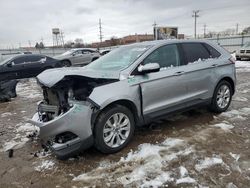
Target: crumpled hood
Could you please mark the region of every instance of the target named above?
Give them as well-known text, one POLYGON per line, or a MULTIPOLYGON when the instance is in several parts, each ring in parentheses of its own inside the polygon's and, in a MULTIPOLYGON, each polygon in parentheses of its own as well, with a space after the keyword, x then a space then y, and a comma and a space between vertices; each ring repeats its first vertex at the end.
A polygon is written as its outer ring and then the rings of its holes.
POLYGON ((73 67, 67 68, 66 67, 62 68, 50 69, 44 71, 40 74, 37 77, 38 81, 43 85, 47 87, 52 87, 65 77, 68 76, 81 76, 91 78, 110 79, 119 79, 120 74, 119 71, 100 71, 88 69, 85 67, 73 67))

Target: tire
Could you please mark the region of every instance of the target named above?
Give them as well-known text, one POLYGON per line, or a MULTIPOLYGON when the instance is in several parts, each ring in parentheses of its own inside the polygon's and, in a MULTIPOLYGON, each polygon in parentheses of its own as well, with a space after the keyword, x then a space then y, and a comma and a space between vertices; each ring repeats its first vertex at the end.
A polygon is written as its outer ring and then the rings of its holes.
POLYGON ((117 152, 124 148, 129 142, 132 138, 134 133, 135 125, 134 119, 133 115, 129 109, 123 106, 119 105, 112 105, 106 109, 102 112, 101 113, 96 120, 95 126, 94 129, 94 145, 96 149, 103 153, 104 153, 108 154, 117 152), (116 117, 118 121, 121 120, 121 123, 119 127, 119 123, 115 126, 114 126, 116 117), (120 127, 122 124, 127 126, 124 126, 120 127), (104 133, 104 130, 108 132, 104 133), (127 125, 125 122, 127 122, 128 121, 127 125), (106 137, 106 142, 105 140, 106 137))
POLYGON ((68 60, 62 60, 61 63, 62 67, 70 67, 71 66, 71 62, 68 60))
POLYGON ((224 80, 222 80, 216 87, 213 96, 212 101, 210 106, 210 110, 213 112, 218 113, 225 112, 228 108, 230 105, 232 98, 232 94, 233 92, 232 87, 230 83, 224 80))

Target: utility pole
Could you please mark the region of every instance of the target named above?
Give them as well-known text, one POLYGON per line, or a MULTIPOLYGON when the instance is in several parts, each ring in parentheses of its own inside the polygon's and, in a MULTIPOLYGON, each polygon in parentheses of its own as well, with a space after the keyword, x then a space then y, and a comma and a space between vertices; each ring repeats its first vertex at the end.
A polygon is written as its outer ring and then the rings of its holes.
POLYGON ((61 38, 60 36, 62 43, 64 49, 64 32, 62 30, 60 34, 61 34, 61 38))
POLYGON ((236 36, 238 34, 238 30, 239 24, 237 22, 236 27, 236 36))
POLYGON ((205 23, 204 25, 204 38, 206 38, 206 29, 207 25, 205 23))
POLYGON ((102 42, 102 37, 103 39, 102 31, 102 27, 101 18, 99 18, 99 33, 100 45, 102 42))
POLYGON ((28 40, 29 46, 31 49, 31 42, 32 41, 28 40))
POLYGON ((196 39, 196 29, 197 21, 197 17, 199 17, 198 12, 199 14, 199 10, 193 10, 193 14, 192 17, 194 17, 194 36, 196 39))
POLYGON ((156 41, 158 37, 157 35, 158 35, 156 28, 157 24, 155 20, 152 26, 153 26, 153 31, 155 39, 156 41))

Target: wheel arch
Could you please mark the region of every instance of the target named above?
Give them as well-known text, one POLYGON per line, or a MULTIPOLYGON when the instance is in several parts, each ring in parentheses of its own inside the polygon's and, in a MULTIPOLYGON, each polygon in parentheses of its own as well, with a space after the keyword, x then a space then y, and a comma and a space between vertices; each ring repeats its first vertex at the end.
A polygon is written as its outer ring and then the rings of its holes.
POLYGON ((135 123, 135 125, 139 124, 141 122, 140 119, 138 112, 138 110, 136 106, 133 102, 133 101, 126 99, 121 99, 114 101, 108 104, 98 111, 92 118, 92 124, 94 128, 95 123, 101 112, 102 112, 108 108, 109 108, 115 105, 119 105, 124 106, 130 110, 133 115, 135 123))
POLYGON ((70 65, 72 65, 72 61, 71 63, 70 59, 64 59, 60 60, 61 62, 66 61, 70 63, 70 65))
POLYGON ((232 87, 232 91, 233 91, 232 95, 234 95, 235 91, 235 84, 232 78, 227 76, 226 76, 222 78, 221 78, 216 85, 215 89, 219 83, 224 80, 230 83, 231 87, 232 87))

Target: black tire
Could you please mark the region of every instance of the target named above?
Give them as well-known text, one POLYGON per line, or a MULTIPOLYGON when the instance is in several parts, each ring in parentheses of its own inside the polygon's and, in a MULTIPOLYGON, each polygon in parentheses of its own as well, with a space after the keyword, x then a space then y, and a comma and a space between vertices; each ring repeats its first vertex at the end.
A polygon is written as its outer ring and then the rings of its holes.
POLYGON ((134 119, 133 115, 129 109, 123 106, 119 105, 113 105, 109 107, 102 112, 100 114, 96 120, 95 126, 94 129, 94 145, 96 149, 103 153, 104 153, 108 154, 117 152, 124 148, 129 142, 132 138, 134 133, 135 125, 134 119), (117 147, 111 147, 106 144, 104 140, 104 135, 103 133, 104 127, 107 121, 116 113, 121 113, 125 114, 128 118, 130 122, 130 131, 128 137, 126 138, 124 143, 117 147))
POLYGON ((230 105, 232 98, 232 92, 233 94, 232 85, 230 83, 225 80, 223 80, 219 82, 215 89, 213 96, 212 101, 210 105, 210 110, 213 112, 217 113, 221 113, 226 111, 230 105), (217 99, 217 95, 221 87, 224 86, 224 85, 228 87, 230 92, 229 95, 229 101, 227 105, 225 107, 221 108, 218 104, 217 99))
POLYGON ((71 66, 71 62, 68 60, 62 60, 61 63, 62 67, 70 67, 71 66))

